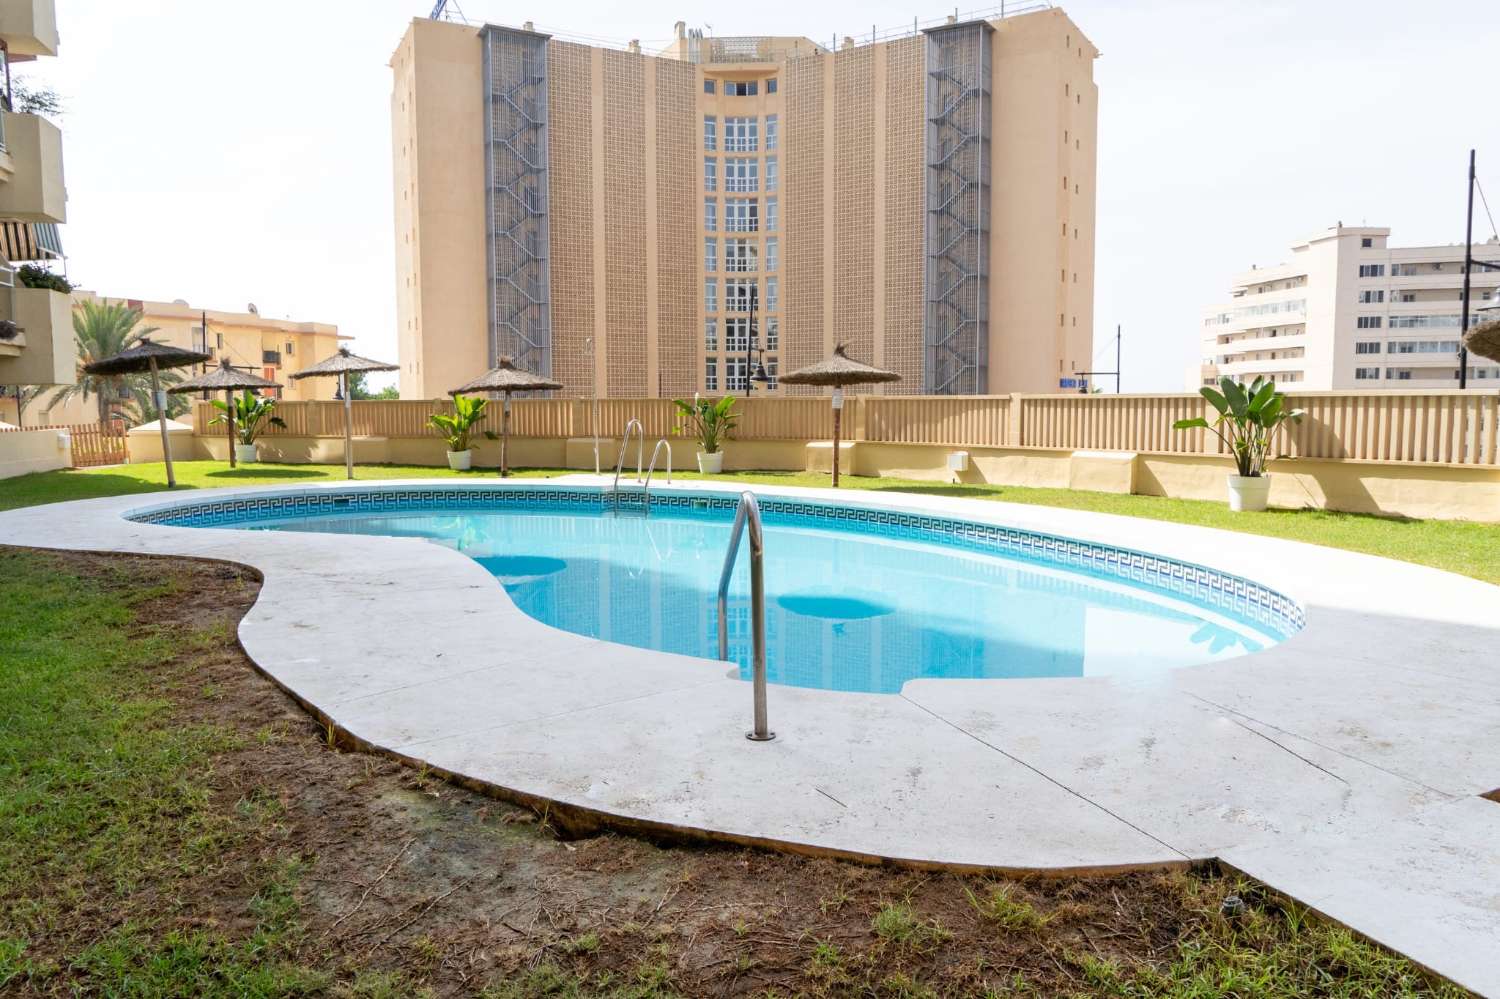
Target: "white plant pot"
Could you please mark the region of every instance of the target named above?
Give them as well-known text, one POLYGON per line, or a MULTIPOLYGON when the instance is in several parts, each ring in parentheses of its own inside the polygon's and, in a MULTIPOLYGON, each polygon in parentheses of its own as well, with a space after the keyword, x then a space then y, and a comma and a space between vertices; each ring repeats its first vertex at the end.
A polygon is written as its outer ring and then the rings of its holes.
POLYGON ((1255 512, 1264 511, 1267 507, 1270 484, 1270 475, 1264 475, 1253 477, 1230 475, 1227 479, 1229 506, 1233 512, 1255 512))
POLYGON ((465 471, 470 470, 472 462, 473 451, 473 449, 456 452, 451 451, 447 452, 447 459, 450 469, 456 471, 465 471))
POLYGON ((723 472, 724 452, 720 451, 709 453, 699 451, 696 456, 699 470, 701 474, 718 474, 723 472))
POLYGON ((245 464, 256 463, 258 460, 258 452, 257 445, 251 444, 236 443, 234 446, 236 460, 238 464, 245 464))

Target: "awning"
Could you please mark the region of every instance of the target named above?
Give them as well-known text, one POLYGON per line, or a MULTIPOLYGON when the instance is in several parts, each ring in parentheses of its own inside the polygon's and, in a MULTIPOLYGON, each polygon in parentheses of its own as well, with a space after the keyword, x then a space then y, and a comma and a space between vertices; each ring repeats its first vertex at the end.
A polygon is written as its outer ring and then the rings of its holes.
POLYGON ((10 262, 31 261, 62 258, 63 254, 58 225, 54 223, 33 223, 18 221, 0 222, 0 253, 10 262))

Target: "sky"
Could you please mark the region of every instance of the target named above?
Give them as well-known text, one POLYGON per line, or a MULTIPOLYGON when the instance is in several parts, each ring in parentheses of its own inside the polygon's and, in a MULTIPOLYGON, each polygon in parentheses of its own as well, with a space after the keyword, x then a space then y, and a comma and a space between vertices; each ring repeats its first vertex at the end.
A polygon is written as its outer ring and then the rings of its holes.
MULTIPOLYGON (((1234 272, 1287 259, 1291 242, 1338 222, 1390 226, 1393 246, 1462 242, 1468 149, 1478 147, 1480 181, 1500 214, 1500 99, 1492 69, 1500 55, 1500 0, 1244 0, 1076 0, 1061 5, 1103 53, 1094 68, 1100 94, 1095 325, 1096 368, 1111 367, 1115 324, 1123 327, 1123 387, 1126 392, 1179 391, 1197 354, 1201 315, 1226 295, 1234 272)), ((253 301, 264 316, 336 323, 362 353, 394 361, 396 350, 388 59, 411 17, 428 15, 432 0, 58 0, 60 57, 16 67, 16 74, 53 85, 62 96, 69 222, 62 232, 73 282, 110 296, 187 301, 200 308, 241 309, 253 301)), ((532 8, 496 0, 457 0, 469 20, 515 24, 531 18, 542 31, 661 45, 679 18, 718 35, 801 34, 820 40, 942 16, 941 6, 839 0, 812 5, 781 0, 736 5, 578 0, 532 8)), ((1491 232, 1480 212, 1475 239, 1491 232)))

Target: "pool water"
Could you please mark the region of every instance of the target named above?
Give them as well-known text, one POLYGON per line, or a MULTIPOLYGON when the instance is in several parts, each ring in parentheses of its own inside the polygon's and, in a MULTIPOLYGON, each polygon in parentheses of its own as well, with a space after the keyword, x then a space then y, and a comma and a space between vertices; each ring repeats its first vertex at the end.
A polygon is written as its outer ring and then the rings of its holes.
MULTIPOLYGON (((1263 648, 1285 637, 1270 626, 1157 589, 1044 561, 877 533, 846 524, 780 523, 768 515, 764 531, 768 675, 776 683, 833 690, 896 693, 910 679, 1132 676, 1237 656, 1263 648)), ((646 518, 580 510, 466 509, 312 515, 239 521, 235 526, 284 531, 334 532, 428 538, 467 554, 494 575, 520 609, 539 621, 578 634, 633 646, 717 659, 716 595, 731 519, 658 507, 646 518)), ((742 545, 729 600, 730 656, 747 678, 750 656, 748 545, 742 545)))

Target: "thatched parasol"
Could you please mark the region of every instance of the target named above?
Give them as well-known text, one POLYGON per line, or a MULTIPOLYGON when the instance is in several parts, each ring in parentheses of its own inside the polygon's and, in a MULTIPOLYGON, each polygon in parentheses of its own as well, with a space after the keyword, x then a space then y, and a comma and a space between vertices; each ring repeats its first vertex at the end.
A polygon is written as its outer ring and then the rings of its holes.
POLYGON ((451 390, 449 394, 454 396, 476 392, 498 392, 503 394, 500 476, 508 476, 507 451, 511 393, 517 392, 562 389, 562 384, 516 366, 511 356, 502 356, 497 366, 478 378, 457 389, 451 390))
POLYGON ((279 388, 280 384, 249 372, 234 368, 227 357, 221 359, 220 366, 196 378, 180 383, 168 390, 175 393, 185 393, 193 391, 225 391, 229 448, 229 464, 231 468, 236 467, 235 411, 233 394, 236 390, 249 389, 279 388))
POLYGON ((160 388, 159 370, 203 363, 211 359, 210 355, 167 344, 159 344, 143 336, 132 346, 117 354, 86 365, 84 370, 90 374, 109 376, 150 372, 153 396, 160 430, 168 488, 174 488, 176 483, 166 423, 164 394, 160 388))
POLYGON ((1467 351, 1490 360, 1500 361, 1500 309, 1487 311, 1496 312, 1496 316, 1473 327, 1464 335, 1463 344, 1467 351))
POLYGON ((299 379, 310 377, 335 376, 339 378, 340 392, 344 401, 345 427, 345 452, 347 477, 353 480, 352 423, 352 413, 348 377, 350 373, 399 370, 399 365, 389 364, 352 354, 346 347, 340 347, 334 355, 304 370, 291 374, 290 378, 299 379))
POLYGON ((902 379, 899 374, 856 361, 847 356, 845 344, 835 346, 832 358, 780 376, 778 380, 783 384, 825 386, 833 386, 833 438, 832 479, 833 487, 837 488, 839 479, 839 453, 843 388, 852 385, 895 382, 902 379))

